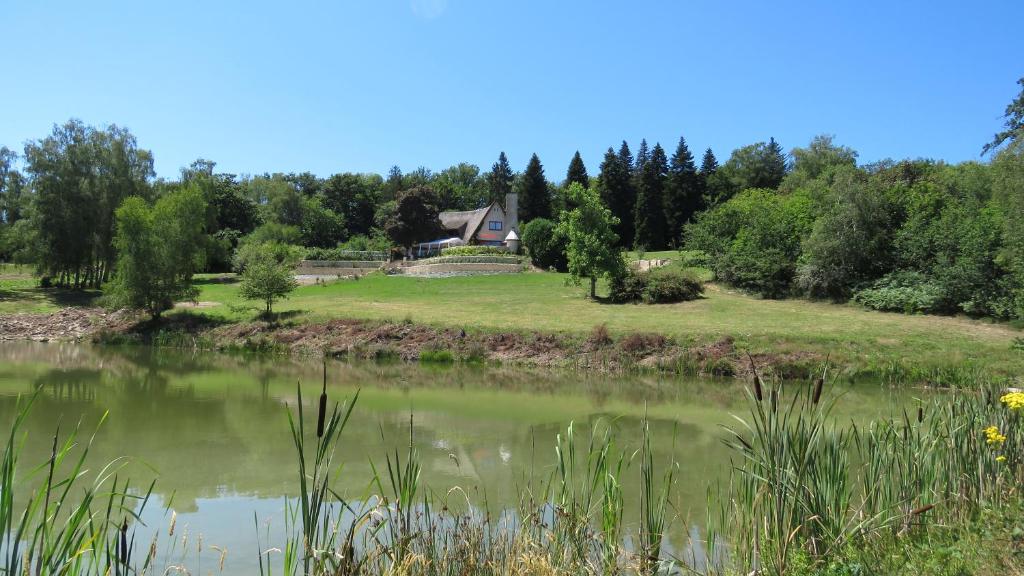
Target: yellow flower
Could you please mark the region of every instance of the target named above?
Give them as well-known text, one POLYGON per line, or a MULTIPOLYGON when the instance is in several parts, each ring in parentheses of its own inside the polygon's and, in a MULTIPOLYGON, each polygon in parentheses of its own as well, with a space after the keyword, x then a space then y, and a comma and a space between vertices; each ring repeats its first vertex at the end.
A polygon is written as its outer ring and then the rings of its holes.
POLYGON ((1011 410, 1018 410, 1024 408, 1024 392, 1009 392, 1001 397, 1000 401, 1004 404, 1011 410))
POLYGON ((990 445, 1000 445, 1004 443, 1006 439, 1006 436, 1001 434, 996 426, 988 426, 984 431, 986 438, 986 443, 990 445))
POLYGON ((998 456, 997 456, 995 460, 998 462, 1002 462, 1006 461, 1006 456, 1002 455, 998 456))

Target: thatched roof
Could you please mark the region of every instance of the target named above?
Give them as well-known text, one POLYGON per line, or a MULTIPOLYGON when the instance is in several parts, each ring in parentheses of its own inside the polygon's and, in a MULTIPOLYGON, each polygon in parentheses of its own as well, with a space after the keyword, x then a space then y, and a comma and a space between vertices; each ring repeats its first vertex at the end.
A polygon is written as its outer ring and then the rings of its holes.
POLYGON ((471 239, 477 232, 484 221, 487 215, 494 206, 500 207, 496 202, 483 208, 470 211, 461 211, 443 212, 439 214, 439 219, 443 228, 456 233, 461 237, 464 242, 469 243, 471 239))

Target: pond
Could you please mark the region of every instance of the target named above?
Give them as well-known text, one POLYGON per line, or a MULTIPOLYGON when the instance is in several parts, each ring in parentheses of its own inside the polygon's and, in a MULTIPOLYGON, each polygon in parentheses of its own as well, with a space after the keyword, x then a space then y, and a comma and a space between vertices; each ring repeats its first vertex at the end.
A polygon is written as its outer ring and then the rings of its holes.
MULTIPOLYGON (((78 424, 87 439, 106 412, 90 455, 92 475, 111 460, 127 457, 125 472, 142 489, 155 479, 154 497, 142 517, 148 529, 165 528, 173 510, 180 534, 202 535, 204 566, 216 565, 219 554, 209 548, 227 549, 225 574, 249 574, 254 570, 258 551, 256 530, 280 533, 285 497, 297 495, 297 466, 286 410, 295 408, 299 384, 307 414, 314 414, 323 372, 320 360, 49 343, 0 342, 0 422, 5 434, 16 413, 18 398, 40 391, 28 420, 22 463, 26 467, 46 462, 58 423, 64 432, 78 424)), ((730 453, 722 443, 724 428, 748 410, 742 381, 687 379, 658 375, 617 376, 498 367, 329 362, 327 366, 328 394, 333 403, 361 394, 339 447, 343 465, 333 489, 352 499, 365 498, 372 475, 371 461, 381 468, 386 450, 405 452, 411 432, 422 462, 422 483, 439 495, 458 485, 478 505, 495 511, 515 506, 524 486, 541 484, 554 469, 556 436, 572 422, 582 443, 596 423, 614 425, 619 447, 630 452, 640 447, 645 415, 653 432, 654 452, 663 466, 671 456, 679 465, 673 492, 675 541, 686 539, 686 531, 704 521, 708 485, 728 475, 730 453)), ((835 385, 837 417, 861 420, 894 416, 913 403, 913 393, 862 383, 835 385)), ((627 520, 635 526, 640 474, 638 463, 624 477, 627 520)))

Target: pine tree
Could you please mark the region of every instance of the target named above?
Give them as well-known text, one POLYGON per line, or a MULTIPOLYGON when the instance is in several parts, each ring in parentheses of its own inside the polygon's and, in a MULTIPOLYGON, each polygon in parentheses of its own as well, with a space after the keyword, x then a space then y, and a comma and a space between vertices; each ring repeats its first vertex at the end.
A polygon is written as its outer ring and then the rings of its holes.
POLYGON ((633 159, 627 144, 624 140, 618 153, 609 148, 600 167, 601 171, 598 178, 598 185, 601 196, 605 204, 619 221, 615 226, 615 231, 619 238, 620 243, 625 246, 631 245, 634 233, 634 222, 635 192, 631 175, 632 163, 633 159))
POLYGON ((586 189, 589 188, 590 183, 588 174, 584 163, 579 152, 580 151, 576 151, 569 165, 567 172, 566 180, 564 185, 566 188, 574 182, 578 183, 586 189))
POLYGON ((487 178, 490 198, 491 202, 496 201, 503 204, 508 193, 512 192, 512 187, 514 176, 504 151, 499 154, 499 159, 492 167, 492 169, 487 178))
POLYGON ((552 213, 550 196, 542 165, 537 155, 533 154, 522 177, 520 184, 519 201, 519 221, 524 224, 535 218, 551 218, 552 213))
POLYGON ((668 160, 660 144, 656 144, 647 162, 643 164, 642 171, 639 176, 636 205, 635 245, 644 247, 650 250, 660 250, 666 248, 666 229, 664 193, 668 170, 668 160))
POLYGON ((706 150, 703 156, 702 163, 700 169, 700 174, 706 177, 714 173, 718 170, 718 162, 711 148, 709 146, 706 150))
POLYGON ((787 171, 787 167, 786 156, 781 146, 772 137, 767 145, 765 161, 766 176, 765 174, 766 187, 773 188, 777 188, 785 176, 787 171))
POLYGON ((634 170, 634 174, 639 175, 650 159, 650 155, 646 139, 642 139, 641 143, 638 150, 635 162, 634 170))
POLYGON ((668 228, 667 237, 670 244, 677 246, 681 244, 683 226, 692 219, 693 215, 700 209, 702 192, 701 179, 697 172, 693 157, 684 140, 681 136, 676 150, 671 160, 665 190, 665 200, 666 220, 668 228))

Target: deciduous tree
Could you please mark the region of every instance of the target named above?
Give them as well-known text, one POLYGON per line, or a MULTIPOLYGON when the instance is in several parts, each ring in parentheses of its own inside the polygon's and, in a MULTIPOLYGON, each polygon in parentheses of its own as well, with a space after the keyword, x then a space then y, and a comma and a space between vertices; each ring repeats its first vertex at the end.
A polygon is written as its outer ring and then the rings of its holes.
POLYGON ((567 239, 566 252, 570 277, 574 283, 579 284, 581 278, 588 278, 590 282, 589 296, 596 299, 596 287, 598 279, 605 277, 614 277, 623 273, 625 265, 614 229, 617 220, 608 208, 604 206, 597 191, 584 188, 576 182, 569 186, 568 191, 576 207, 562 214, 556 231, 567 239))

